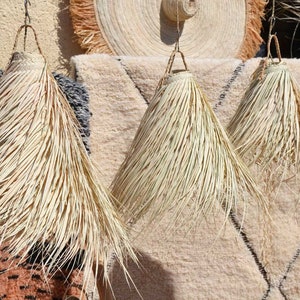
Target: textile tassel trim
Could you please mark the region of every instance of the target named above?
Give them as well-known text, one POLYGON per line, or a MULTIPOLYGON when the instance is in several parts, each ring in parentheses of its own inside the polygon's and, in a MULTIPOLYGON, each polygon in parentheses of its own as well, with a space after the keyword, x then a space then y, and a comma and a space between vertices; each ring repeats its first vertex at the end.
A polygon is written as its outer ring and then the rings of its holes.
POLYGON ((277 37, 273 35, 267 45, 269 50, 271 41, 274 38, 277 48, 279 63, 270 59, 270 54, 260 64, 253 74, 251 82, 242 99, 238 108, 228 126, 228 130, 231 136, 231 140, 236 147, 241 156, 247 161, 248 165, 258 164, 262 170, 269 170, 274 167, 276 172, 285 170, 292 167, 298 168, 299 160, 300 137, 299 118, 299 108, 300 94, 298 85, 284 62, 282 62, 277 37))
POLYGON ((114 209, 108 194, 96 177, 96 171, 92 165, 82 142, 75 115, 50 72, 49 72, 43 55, 15 52, 0 82, 0 221, 0 233, 1 243, 9 243, 10 250, 15 254, 23 253, 23 258, 34 248, 37 255, 41 257, 46 274, 63 267, 66 261, 75 259, 79 252, 83 254, 82 266, 92 269, 93 263, 103 262, 104 278, 108 280, 107 265, 111 250, 124 268, 123 257, 126 252, 135 259, 135 255, 128 241, 126 229, 114 209))
POLYGON ((165 75, 161 81, 158 88, 143 117, 130 149, 113 182, 112 193, 121 202, 117 204, 129 220, 133 223, 151 211, 150 216, 151 221, 162 218, 165 212, 171 210, 174 218, 170 221, 170 225, 179 220, 182 224, 197 222, 204 216, 208 216, 219 207, 224 207, 226 216, 233 210, 237 208, 238 202, 242 201, 246 205, 245 196, 246 192, 257 198, 260 206, 264 207, 263 197, 257 189, 254 181, 249 173, 247 168, 234 151, 226 133, 217 119, 205 96, 189 71, 185 70, 170 72, 176 52, 174 51, 165 75), (182 211, 188 207, 189 214, 182 220, 182 211))

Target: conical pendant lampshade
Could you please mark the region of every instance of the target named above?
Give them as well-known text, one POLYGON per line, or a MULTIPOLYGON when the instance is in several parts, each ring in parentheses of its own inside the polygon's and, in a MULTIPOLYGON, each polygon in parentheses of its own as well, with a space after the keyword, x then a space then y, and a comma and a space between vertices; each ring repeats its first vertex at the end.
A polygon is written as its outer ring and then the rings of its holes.
POLYGON ((281 174, 288 168, 297 166, 299 162, 300 138, 299 116, 300 92, 298 85, 289 70, 286 64, 282 61, 279 52, 279 62, 275 62, 269 58, 263 60, 252 76, 252 80, 242 99, 236 112, 229 124, 228 128, 233 142, 236 146, 241 156, 247 161, 249 165, 256 163, 264 170, 268 170, 273 169, 281 174))
POLYGON ((106 191, 98 181, 97 177, 83 144, 73 112, 50 72, 42 55, 16 52, 0 81, 0 212, 1 219, 0 228, 1 242, 8 242, 13 253, 27 253, 33 249, 42 252, 35 254, 43 257, 43 262, 47 267, 47 272, 63 266, 66 261, 75 257, 78 253, 83 252, 83 265, 91 268, 94 263, 102 260, 104 265, 104 276, 106 276, 106 267, 109 250, 113 250, 122 265, 122 257, 126 250, 134 256, 129 244, 125 228, 116 213, 106 191))
POLYGON ((262 197, 256 188, 247 168, 236 154, 225 132, 192 74, 186 70, 176 72, 168 71, 161 86, 157 91, 144 115, 127 156, 114 179, 112 190, 113 194, 119 201, 120 208, 130 221, 134 222, 145 215, 150 210, 152 214, 150 220, 161 218, 166 211, 172 210, 174 218, 171 222, 180 219, 183 210, 188 206, 190 212, 184 221, 189 222, 198 221, 203 215, 207 216, 218 207, 224 206, 227 216, 231 209, 237 208, 237 203, 245 201, 244 192, 248 192, 262 201, 262 197))

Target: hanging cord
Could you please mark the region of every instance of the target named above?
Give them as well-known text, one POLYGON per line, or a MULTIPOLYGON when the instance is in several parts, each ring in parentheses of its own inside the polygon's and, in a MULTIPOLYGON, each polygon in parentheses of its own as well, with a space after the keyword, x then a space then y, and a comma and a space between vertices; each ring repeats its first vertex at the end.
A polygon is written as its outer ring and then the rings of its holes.
MULTIPOLYGON (((269 19, 269 29, 267 45, 267 52, 266 63, 269 58, 273 58, 272 57, 270 49, 270 46, 273 34, 273 29, 275 25, 276 20, 275 13, 275 0, 272 0, 272 6, 271 15, 269 19)), ((277 41, 278 43, 278 40, 277 41)))
POLYGON ((178 0, 177 0, 176 5, 176 23, 177 37, 175 45, 175 50, 179 52, 180 51, 179 46, 180 34, 180 30, 179 13, 179 5, 178 0))
POLYGON ((279 64, 282 60, 282 58, 280 48, 279 42, 277 37, 274 33, 272 36, 271 34, 268 40, 267 51, 267 59, 271 58, 272 60, 271 51, 271 43, 273 39, 274 39, 276 50, 277 56, 279 60, 279 64))
POLYGON ((275 0, 272 0, 272 11, 271 15, 269 19, 269 31, 268 38, 269 40, 272 34, 273 29, 275 25, 276 20, 275 13, 275 0))
POLYGON ((21 32, 24 28, 25 33, 28 28, 31 29, 34 35, 35 41, 39 52, 43 57, 45 60, 46 61, 45 57, 41 49, 38 39, 37 34, 35 30, 32 25, 22 25, 18 30, 16 35, 14 44, 12 53, 14 53, 16 51, 18 44, 19 37, 21 33, 21 32))
POLYGON ((267 54, 266 58, 262 61, 263 66, 261 70, 261 73, 260 78, 261 80, 264 76, 266 67, 268 64, 270 58, 273 63, 273 58, 271 52, 271 43, 274 38, 277 56, 279 60, 279 63, 281 63, 282 59, 279 42, 277 37, 276 34, 277 33, 272 33, 275 25, 276 20, 275 13, 275 8, 276 8, 275 4, 275 0, 272 0, 272 11, 271 15, 269 19, 269 31, 267 45, 267 54))
POLYGON ((24 41, 23 45, 24 51, 26 51, 26 47, 27 33, 27 27, 28 29, 27 24, 28 26, 31 22, 31 19, 28 8, 28 5, 32 5, 31 4, 30 0, 24 0, 25 15, 24 20, 25 31, 24 34, 24 41))
POLYGON ((179 43, 180 37, 180 28, 179 11, 179 7, 178 0, 177 0, 176 13, 176 30, 177 36, 176 41, 174 47, 174 49, 171 54, 164 74, 157 87, 156 91, 161 88, 162 84, 163 86, 167 78, 171 73, 174 61, 177 53, 178 53, 182 56, 181 57, 184 67, 185 71, 189 70, 188 69, 186 61, 183 53, 180 49, 180 41, 179 43))
POLYGON ((176 55, 178 52, 181 56, 181 57, 186 71, 188 69, 187 66, 184 55, 182 51, 180 51, 180 29, 179 10, 179 1, 177 0, 176 5, 176 32, 177 34, 176 43, 175 43, 173 52, 171 54, 167 67, 166 72, 169 74, 171 71, 174 61, 176 55))

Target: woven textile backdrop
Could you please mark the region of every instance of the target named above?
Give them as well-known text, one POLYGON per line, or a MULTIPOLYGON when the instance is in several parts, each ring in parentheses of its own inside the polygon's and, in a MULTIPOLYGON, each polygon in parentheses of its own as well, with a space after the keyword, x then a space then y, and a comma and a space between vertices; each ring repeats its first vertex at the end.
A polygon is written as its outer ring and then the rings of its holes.
MULTIPOLYGON (((146 300, 185 299, 239 300, 244 299, 300 299, 299 277, 300 273, 300 248, 299 207, 297 203, 300 194, 295 183, 295 190, 283 186, 276 201, 272 205, 273 224, 270 234, 272 238, 272 246, 268 254, 268 265, 264 266, 261 251, 263 229, 259 221, 259 213, 255 204, 250 198, 242 232, 235 228, 240 225, 241 220, 238 216, 229 221, 223 231, 219 232, 224 217, 221 213, 214 218, 205 222, 191 234, 185 234, 185 229, 171 236, 166 236, 166 224, 163 222, 135 237, 134 244, 139 252, 142 269, 129 262, 129 270, 141 294, 146 300)), ((90 95, 90 108, 93 114, 91 121, 91 146, 92 156, 99 168, 108 186, 121 163, 137 129, 140 120, 154 92, 159 79, 164 74, 167 58, 132 57, 115 57, 94 54, 73 57, 72 62, 78 80, 86 85, 90 95)), ((226 125, 237 106, 252 73, 259 63, 259 59, 252 59, 244 63, 236 59, 187 59, 188 66, 195 75, 200 85, 209 98, 222 124, 226 125)), ((121 300, 130 299, 140 299, 133 286, 129 288, 117 265, 112 265, 111 270, 113 286, 116 298, 121 300)), ((296 78, 300 82, 300 62, 296 60, 287 60, 287 64, 296 78)), ((140 223, 134 229, 139 229, 140 223)))

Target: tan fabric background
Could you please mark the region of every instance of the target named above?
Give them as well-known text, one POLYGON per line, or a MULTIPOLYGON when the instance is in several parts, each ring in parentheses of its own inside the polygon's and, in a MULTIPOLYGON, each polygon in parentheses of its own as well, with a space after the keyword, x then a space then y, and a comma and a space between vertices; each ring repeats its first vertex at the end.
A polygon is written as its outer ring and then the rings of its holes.
MULTIPOLYGON (((31 19, 31 23, 37 31, 39 40, 43 51, 52 71, 58 71, 62 73, 68 73, 70 56, 83 53, 76 41, 74 35, 71 20, 69 14, 69 0, 31 0, 31 5, 28 6, 31 19)), ((11 54, 17 29, 24 23, 24 0, 0 0, 0 69, 5 69, 11 54)), ((28 50, 35 50, 31 33, 29 31, 28 50)), ((23 36, 20 40, 18 49, 22 49, 23 41, 23 36)))
MULTIPOLYGON (((141 269, 129 262, 129 270, 137 287, 144 299, 221 299, 226 300, 251 299, 300 299, 299 279, 300 262, 298 257, 300 253, 299 208, 296 204, 299 195, 296 182, 295 189, 290 190, 284 185, 279 196, 272 205, 273 222, 269 234, 273 241, 272 247, 267 251, 269 264, 264 267, 261 251, 263 228, 260 222, 258 209, 250 198, 243 231, 239 231, 234 227, 240 225, 241 220, 237 217, 230 220, 222 231, 220 230, 224 217, 221 211, 186 236, 184 227, 180 232, 167 236, 166 229, 167 220, 156 226, 149 227, 147 231, 135 237, 134 244, 140 253, 141 269)), ((72 60, 78 80, 85 84, 90 94, 90 107, 93 114, 91 125, 92 134, 91 138, 92 156, 102 174, 103 181, 109 185, 128 148, 143 114, 160 78, 163 74, 168 58, 130 57, 110 57, 106 55, 75 56, 72 60)), ((236 59, 218 60, 193 59, 186 61, 215 109, 218 117, 225 126, 235 110, 252 73, 259 63, 259 59, 252 59, 243 64, 236 59)), ((140 299, 133 287, 129 288, 123 276, 119 271, 118 266, 112 266, 113 287, 117 299, 140 299)), ((286 61, 296 78, 300 81, 300 64, 298 60, 286 61)), ((137 224, 133 231, 135 236, 141 224, 137 224)))

